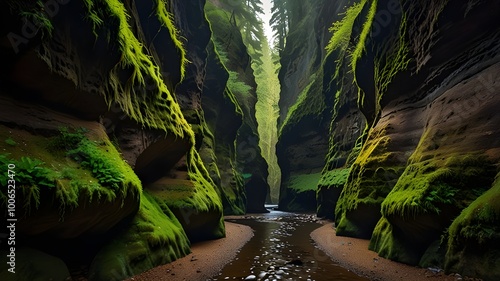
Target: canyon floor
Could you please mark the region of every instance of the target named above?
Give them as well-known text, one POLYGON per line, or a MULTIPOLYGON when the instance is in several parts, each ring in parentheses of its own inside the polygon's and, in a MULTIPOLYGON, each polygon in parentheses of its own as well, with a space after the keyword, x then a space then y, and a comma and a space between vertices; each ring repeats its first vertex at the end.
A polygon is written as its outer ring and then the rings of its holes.
MULTIPOLYGON (((368 240, 337 236, 332 223, 324 221, 324 225, 313 231, 310 235, 315 242, 329 257, 324 257, 361 276, 378 281, 392 281, 396 280, 415 281, 425 280, 440 281, 465 280, 476 280, 453 274, 445 274, 437 269, 427 269, 410 266, 385 259, 380 257, 374 252, 368 250, 368 240)), ((216 275, 227 264, 233 260, 239 251, 253 236, 253 231, 250 227, 226 221, 226 238, 193 244, 191 254, 172 263, 157 267, 127 280, 130 281, 163 280, 176 281, 204 281, 216 275)))

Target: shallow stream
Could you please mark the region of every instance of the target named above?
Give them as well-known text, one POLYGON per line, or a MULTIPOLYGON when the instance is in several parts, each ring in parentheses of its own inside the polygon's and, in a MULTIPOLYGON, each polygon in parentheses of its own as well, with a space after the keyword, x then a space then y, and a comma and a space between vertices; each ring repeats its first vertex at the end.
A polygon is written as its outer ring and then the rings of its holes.
POLYGON ((243 219, 234 219, 229 221, 250 226, 254 231, 254 236, 240 251, 234 260, 223 268, 219 275, 209 280, 270 280, 346 280, 359 281, 368 279, 356 275, 333 262, 326 254, 314 245, 314 241, 310 237, 310 233, 322 225, 316 221, 315 216, 311 214, 301 214, 282 212, 271 209, 271 213, 247 216, 243 219))

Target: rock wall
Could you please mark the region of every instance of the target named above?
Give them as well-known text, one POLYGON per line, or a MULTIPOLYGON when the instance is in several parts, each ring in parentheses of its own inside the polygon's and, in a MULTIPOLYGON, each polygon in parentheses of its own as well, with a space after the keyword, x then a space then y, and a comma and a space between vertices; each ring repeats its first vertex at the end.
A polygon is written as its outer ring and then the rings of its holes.
MULTIPOLYGON (((249 138, 255 138, 255 118, 250 118, 256 100, 238 99, 227 88, 228 72, 221 64, 212 42, 212 31, 205 15, 205 1, 110 1, 49 1, 41 9, 37 1, 5 1, 1 2, 0 55, 2 62, 0 84, 1 184, 7 186, 7 164, 15 164, 17 173, 16 214, 19 221, 17 230, 19 252, 42 251, 37 256, 53 256, 55 274, 47 273, 47 280, 63 274, 83 275, 90 280, 120 280, 189 254, 191 242, 225 236, 223 214, 242 214, 248 209, 263 209, 266 189, 267 165, 258 159, 248 164, 243 150, 238 153, 238 144, 249 138), (256 199, 247 204, 246 194, 256 194, 256 199), (264 189, 264 196, 254 192, 258 188, 264 189)), ((1 190, 0 205, 7 210, 8 194, 1 190)), ((41 257, 26 265, 35 268, 42 267, 43 262, 41 257)), ((0 276, 7 271, 5 263, 0 269, 0 276)))
MULTIPOLYGON (((423 267, 436 266, 446 270, 487 280, 499 279, 498 216, 498 170, 500 145, 499 141, 498 116, 493 109, 498 107, 499 39, 499 25, 496 18, 500 12, 498 1, 366 1, 348 4, 343 17, 334 21, 330 41, 310 50, 303 56, 295 49, 294 58, 310 57, 327 48, 322 71, 330 91, 308 90, 303 100, 319 100, 313 93, 321 93, 323 101, 332 95, 334 100, 321 111, 330 124, 329 128, 319 129, 317 124, 300 126, 293 130, 295 135, 312 128, 328 136, 325 164, 320 173, 317 191, 318 215, 334 219, 338 235, 370 239, 370 249, 389 259, 423 267)), ((318 145, 311 143, 314 133, 294 146, 285 131, 290 127, 285 121, 280 138, 279 158, 285 175, 282 190, 293 188, 294 163, 300 163, 310 169, 314 166, 305 161, 291 161, 302 151, 312 148, 318 152, 318 145)), ((298 97, 288 111, 310 112, 298 97)), ((305 71, 296 71, 300 74, 293 81, 311 81, 314 75, 305 71)), ((280 81, 285 85, 292 83, 283 74, 280 81)), ((310 162, 320 158, 314 154, 306 154, 310 162)), ((288 36, 287 45, 301 45, 288 36)), ((284 73, 288 73, 287 64, 282 62, 284 73)), ((284 91, 298 93, 288 86, 284 91)))
POLYGON ((327 53, 325 48, 331 35, 328 31, 330 24, 336 20, 335 15, 341 14, 345 5, 352 2, 333 3, 330 1, 318 1, 314 3, 300 2, 298 9, 309 16, 290 22, 290 32, 287 37, 287 44, 282 52, 281 67, 279 75, 281 84, 279 137, 276 150, 282 174, 279 205, 279 209, 292 211, 316 209, 316 189, 325 165, 325 156, 329 150, 329 137, 328 133, 331 126, 331 113, 337 89, 333 79, 336 71, 334 57, 327 53))
MULTIPOLYGON (((246 204, 245 208, 247 212, 267 212, 264 206, 265 201, 270 191, 267 181, 267 164, 263 157, 258 142, 259 138, 257 130, 257 123, 255 115, 255 107, 257 100, 256 90, 257 86, 251 65, 251 59, 248 53, 247 47, 243 41, 242 34, 231 4, 218 1, 208 1, 206 7, 207 17, 211 25, 215 50, 218 55, 224 69, 229 76, 224 95, 237 104, 236 109, 242 116, 242 122, 237 131, 234 147, 230 147, 230 153, 234 159, 228 168, 232 168, 239 172, 238 176, 231 180, 239 185, 238 181, 243 180, 246 196, 246 204)), ((237 119, 224 119, 219 115, 219 122, 223 122, 223 127, 228 121, 237 119)), ((228 130, 220 127, 217 134, 227 134, 228 130)), ((228 150, 228 142, 223 149, 228 150)), ((229 125, 228 129, 233 128, 229 125)))

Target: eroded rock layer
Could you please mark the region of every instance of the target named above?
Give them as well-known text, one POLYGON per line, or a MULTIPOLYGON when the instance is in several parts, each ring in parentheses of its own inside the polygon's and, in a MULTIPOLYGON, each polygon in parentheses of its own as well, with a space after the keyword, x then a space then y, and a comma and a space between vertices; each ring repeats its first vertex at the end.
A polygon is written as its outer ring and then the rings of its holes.
POLYGON ((298 42, 289 34, 286 43, 297 48, 283 50, 281 82, 285 85, 281 103, 291 117, 295 111, 306 115, 313 100, 334 101, 324 103, 324 109, 311 115, 318 121, 308 125, 294 126, 285 119, 280 135, 278 155, 283 172, 282 206, 289 206, 292 201, 299 202, 310 199, 305 193, 288 196, 299 182, 302 189, 308 185, 305 180, 298 180, 306 175, 317 189, 317 211, 320 216, 335 219, 337 234, 370 239, 370 248, 386 258, 423 267, 436 266, 455 272, 488 280, 498 280, 500 261, 498 242, 499 207, 496 201, 500 150, 499 119, 496 109, 500 103, 499 96, 500 27, 497 18, 500 13, 500 4, 496 1, 368 1, 348 2, 342 18, 330 21, 332 34, 329 42, 319 44, 310 50, 302 37, 298 42), (323 87, 315 87, 314 83, 298 88, 307 90, 302 98, 289 86, 292 73, 299 74, 293 81, 313 81, 319 74, 286 68, 302 56, 287 56, 303 52, 304 57, 313 57, 323 49, 327 50, 320 64, 323 87), (314 153, 306 154, 309 161, 294 161, 310 149, 320 150, 313 130, 327 135, 328 150, 323 150, 325 165, 321 166, 314 153), (329 128, 318 128, 318 124, 330 124, 329 128), (300 163, 302 172, 292 163, 300 163), (297 136, 308 140, 296 142, 297 136))

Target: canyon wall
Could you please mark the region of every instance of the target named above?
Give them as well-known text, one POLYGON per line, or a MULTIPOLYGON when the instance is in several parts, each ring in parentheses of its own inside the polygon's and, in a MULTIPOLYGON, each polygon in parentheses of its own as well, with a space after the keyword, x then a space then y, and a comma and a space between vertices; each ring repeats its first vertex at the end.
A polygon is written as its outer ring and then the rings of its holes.
MULTIPOLYGON (((495 109, 499 104, 500 25, 497 19, 500 9, 499 1, 424 1, 368 0, 348 4, 341 18, 325 24, 332 26, 330 40, 313 40, 317 45, 308 50, 303 36, 298 40, 289 35, 282 60, 281 84, 288 85, 293 72, 297 75, 291 82, 308 81, 297 89, 305 89, 307 94, 302 99, 292 87, 283 88, 282 98, 294 97, 288 102, 288 115, 295 111, 305 115, 315 109, 314 121, 294 127, 285 122, 281 130, 278 155, 284 176, 282 190, 312 189, 317 191, 317 211, 320 216, 334 219, 337 235, 370 239, 370 249, 389 259, 423 267, 435 266, 465 275, 491 280, 500 279, 499 228, 498 178, 500 155, 500 118, 495 109), (323 87, 310 83, 318 74, 300 70, 290 72, 291 60, 286 57, 312 57, 325 52, 322 62, 323 87), (314 153, 325 155, 324 166, 320 166, 322 158, 314 153), (311 183, 297 180, 306 175, 311 183), (310 161, 293 161, 306 156, 310 161), (316 182, 317 189, 310 187, 316 182)), ((287 198, 286 192, 279 206, 290 206, 290 200, 310 202, 310 196, 304 193, 287 198)), ((309 34, 321 34, 310 27, 309 34)))
MULTIPOLYGON (((50 261, 42 279, 82 275, 91 280, 121 280, 188 254, 192 242, 225 237, 223 214, 244 214, 247 210, 262 211, 267 193, 267 165, 260 155, 254 113, 255 91, 241 98, 228 87, 229 74, 214 46, 214 32, 206 17, 204 1, 118 1, 1 1, 0 57, 2 61, 0 87, 0 141, 1 185, 7 187, 9 166, 16 172, 15 210, 17 243, 16 250, 21 258, 32 254, 32 259, 18 258, 18 268, 40 268, 46 261, 50 261)), ((255 88, 255 81, 244 60, 239 73, 251 87, 255 88)), ((7 210, 9 195, 3 188, 0 194, 1 209, 7 210)), ((249 58, 240 38, 235 55, 249 58)), ((32 278, 33 269, 20 272, 20 278, 32 278)), ((6 265, 1 264, 0 276, 8 275, 6 265)))

